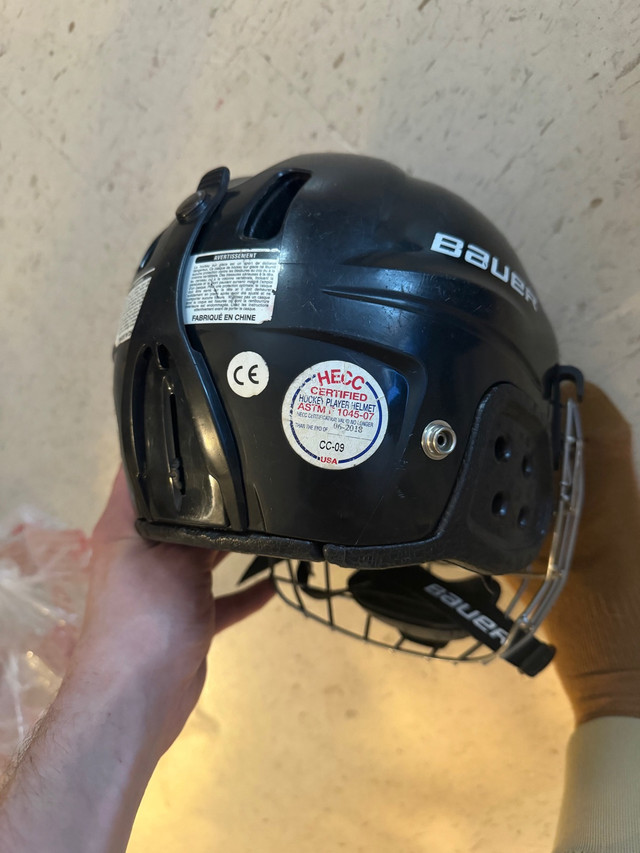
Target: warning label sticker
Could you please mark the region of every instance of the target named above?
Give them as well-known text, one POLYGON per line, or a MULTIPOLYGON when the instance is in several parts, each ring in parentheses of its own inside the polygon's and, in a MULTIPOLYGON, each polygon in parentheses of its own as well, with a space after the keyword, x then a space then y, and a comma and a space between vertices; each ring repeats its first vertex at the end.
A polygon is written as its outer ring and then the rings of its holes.
POLYGON ((225 323, 239 323, 260 324, 271 320, 277 287, 279 268, 279 249, 237 249, 196 255, 190 259, 183 305, 184 324, 225 323))
POLYGON ((116 347, 128 340, 131 336, 136 322, 154 270, 153 267, 135 280, 126 298, 117 333, 115 343, 116 347))
POLYGON ((341 361, 326 361, 312 366, 297 377, 288 388, 282 405, 282 421, 285 434, 293 450, 309 463, 318 467, 337 470, 351 468, 363 463, 376 452, 386 433, 388 421, 387 401, 378 383, 367 371, 352 363, 341 361))

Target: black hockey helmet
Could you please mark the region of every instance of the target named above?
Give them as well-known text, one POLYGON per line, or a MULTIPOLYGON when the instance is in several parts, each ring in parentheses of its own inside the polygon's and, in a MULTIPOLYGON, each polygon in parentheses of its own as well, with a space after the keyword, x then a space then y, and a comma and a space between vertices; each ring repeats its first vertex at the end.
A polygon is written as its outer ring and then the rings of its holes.
MULTIPOLYGON (((576 407, 563 420, 559 394, 561 379, 582 380, 577 370, 559 367, 556 339, 537 296, 513 250, 490 222, 457 196, 374 158, 326 153, 291 158, 251 178, 231 181, 226 167, 208 173, 142 259, 127 300, 115 348, 115 395, 124 464, 139 516, 138 529, 145 537, 267 556, 255 566, 274 568, 278 561, 302 561, 288 577, 297 607, 302 593, 330 602, 336 591, 308 584, 315 562, 361 571, 344 585, 344 594, 412 641, 436 648, 434 629, 406 631, 405 605, 425 597, 425 607, 469 635, 483 613, 496 627, 493 651, 505 657, 531 631, 528 619, 498 628, 496 576, 527 571, 560 508, 552 474, 563 453, 573 475, 580 441, 576 407), (446 561, 480 574, 458 597, 471 608, 462 614, 445 579, 433 579, 425 565, 446 561), (384 609, 399 582, 404 605, 384 609), (424 593, 433 583, 445 592, 424 593)), ((576 520, 575 494, 569 519, 576 520)), ((555 578, 553 599, 562 582, 555 578)))

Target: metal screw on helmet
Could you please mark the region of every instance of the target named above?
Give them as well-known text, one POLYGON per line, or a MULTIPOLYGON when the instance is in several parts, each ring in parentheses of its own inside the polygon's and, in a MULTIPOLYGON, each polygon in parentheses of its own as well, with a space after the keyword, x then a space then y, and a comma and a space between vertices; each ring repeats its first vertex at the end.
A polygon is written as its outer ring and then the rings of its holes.
POLYGON ((427 425, 423 432, 421 442, 423 450, 428 457, 432 459, 439 460, 444 458, 450 454, 455 448, 456 444, 456 435, 453 429, 447 422, 440 420, 434 420, 427 425))

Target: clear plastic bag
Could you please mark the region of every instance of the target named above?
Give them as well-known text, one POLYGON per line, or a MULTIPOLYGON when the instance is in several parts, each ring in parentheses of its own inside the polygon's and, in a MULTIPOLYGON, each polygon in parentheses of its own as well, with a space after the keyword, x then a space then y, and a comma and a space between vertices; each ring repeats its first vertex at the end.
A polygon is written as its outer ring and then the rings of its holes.
POLYGON ((77 639, 86 597, 87 571, 90 555, 89 541, 81 531, 62 529, 54 522, 34 510, 24 509, 0 525, 0 770, 55 696, 77 639))

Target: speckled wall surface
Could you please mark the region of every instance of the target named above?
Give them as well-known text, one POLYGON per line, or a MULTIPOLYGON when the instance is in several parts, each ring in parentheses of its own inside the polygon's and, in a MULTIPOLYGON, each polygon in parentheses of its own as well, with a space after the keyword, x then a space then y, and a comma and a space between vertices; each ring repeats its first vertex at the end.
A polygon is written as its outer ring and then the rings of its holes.
MULTIPOLYGON (((88 530, 99 512, 118 458, 111 398, 111 346, 124 295, 140 254, 205 170, 226 163, 235 175, 246 174, 294 153, 329 149, 379 155, 465 196, 495 222, 513 242, 559 333, 564 358, 606 387, 636 427, 640 422, 640 245, 637 234, 640 175, 640 13, 636 2, 543 0, 533 5, 432 0, 292 2, 126 3, 121 0, 39 4, 0 0, 0 363, 3 367, 0 417, 1 511, 27 501, 88 530)), ((152 782, 131 842, 132 851, 384 851, 549 851, 562 782, 563 750, 570 727, 569 712, 553 671, 528 681, 504 665, 479 669, 416 662, 341 638, 273 602, 262 614, 215 642, 208 685, 196 714, 152 782)))

